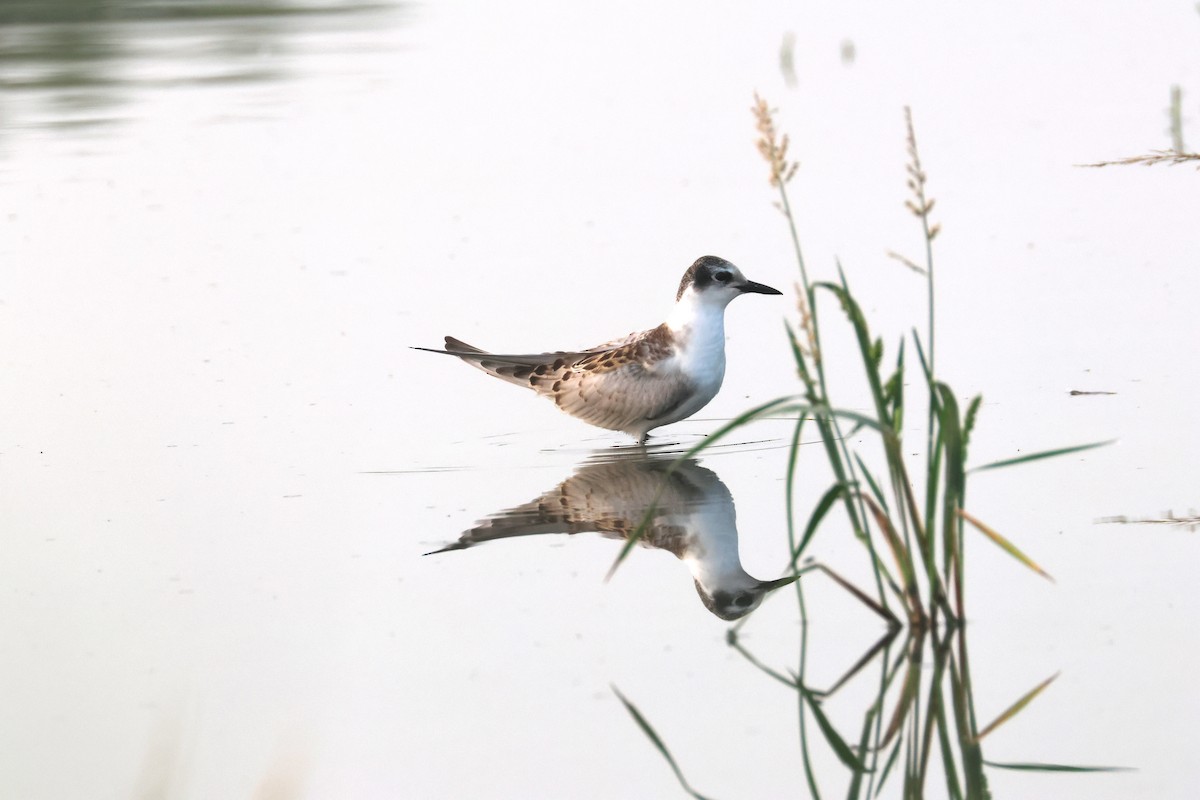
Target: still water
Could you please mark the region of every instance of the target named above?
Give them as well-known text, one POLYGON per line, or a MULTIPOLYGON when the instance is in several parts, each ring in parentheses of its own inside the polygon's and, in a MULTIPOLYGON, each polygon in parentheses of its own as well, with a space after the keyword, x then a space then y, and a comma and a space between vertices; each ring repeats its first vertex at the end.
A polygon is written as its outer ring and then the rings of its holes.
MULTIPOLYGON (((1169 91, 1181 86, 1184 143, 1200 142, 1200 15, 1188 4, 1031 4, 965 10, 955 4, 568 4, 180 3, 9 2, 0 7, 0 397, 0 498, 7 546, 0 562, 0 796, 18 798, 679 797, 684 789, 621 698, 657 732, 691 787, 709 798, 843 796, 853 780, 813 712, 854 747, 871 715, 889 725, 901 686, 961 693, 964 664, 979 729, 1048 677, 1059 676, 1018 715, 979 742, 982 761, 1128 767, 1130 771, 1068 774, 982 768, 993 797, 1186 798, 1196 794, 1190 743, 1200 711, 1196 533, 1184 525, 1100 525, 1104 517, 1159 518, 1197 513, 1196 298, 1200 291, 1199 175, 1189 167, 1083 169, 1075 165, 1169 148, 1169 91), (683 269, 706 252, 729 258, 754 279, 786 289, 796 273, 748 112, 756 89, 771 101, 802 165, 793 192, 811 272, 831 280, 839 260, 888 348, 925 315, 923 282, 885 253, 917 254, 921 241, 905 201, 903 106, 911 106, 938 216, 938 371, 965 397, 984 393, 971 462, 1115 437, 1117 446, 972 478, 970 506, 1055 575, 1045 582, 981 539, 969 541, 967 633, 906 639, 821 572, 804 576, 805 627, 791 586, 771 591, 789 563, 783 495, 790 422, 767 419, 669 475, 660 525, 606 582, 604 577, 676 455, 749 406, 796 391, 782 320, 796 318, 793 296, 740 299, 728 309, 726 387, 697 417, 661 430, 648 453, 458 363, 407 348, 438 345, 444 333, 511 352, 575 349, 662 322, 683 269)), ((869 585, 858 546, 832 516, 809 552, 859 585, 869 585)), ((801 446, 796 508, 810 510, 830 483, 818 447, 801 446)), ((831 378, 866 405, 848 337, 828 343, 831 378)), ((868 780, 881 797, 901 797, 904 758, 884 777, 889 738, 868 780)), ((933 747, 926 796, 946 796, 941 753, 933 747)))

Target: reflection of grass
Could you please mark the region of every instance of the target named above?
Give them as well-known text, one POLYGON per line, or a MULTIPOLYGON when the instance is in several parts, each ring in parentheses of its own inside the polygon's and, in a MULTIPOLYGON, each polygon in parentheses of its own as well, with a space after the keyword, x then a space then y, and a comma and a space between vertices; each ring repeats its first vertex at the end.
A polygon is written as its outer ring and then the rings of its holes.
POLYGON ((682 771, 659 736, 635 706, 614 686, 613 691, 628 711, 643 732, 660 752, 669 765, 686 792, 697 800, 708 800, 689 785, 682 771))
MULTIPOLYGON (((902 791, 888 794, 907 798, 942 797, 975 800, 991 797, 985 768, 1027 771, 1084 773, 1122 771, 1119 767, 1069 765, 1031 761, 1014 763, 985 760, 982 741, 1009 722, 1051 685, 1057 674, 1041 681, 993 715, 987 723, 979 725, 974 701, 965 627, 912 630, 901 640, 898 629, 890 630, 828 688, 817 689, 805 680, 806 638, 803 630, 798 668, 786 674, 761 662, 738 638, 739 623, 727 635, 728 644, 757 669, 796 692, 801 751, 809 797, 822 797, 813 764, 816 750, 824 745, 847 770, 841 777, 847 788, 832 794, 862 800, 880 796, 885 788, 898 786, 902 791), (823 708, 823 703, 848 685, 865 679, 873 663, 879 668, 866 701, 851 717, 857 720, 857 740, 845 738, 823 708)), ((673 769, 686 791, 694 797, 702 796, 691 787, 661 739, 633 703, 617 692, 623 704, 673 769)))
MULTIPOLYGON (((901 643, 895 630, 888 633, 826 691, 808 687, 797 677, 795 689, 815 711, 827 699, 858 678, 873 661, 878 663, 879 673, 873 699, 862 709, 859 740, 850 746, 823 715, 813 715, 824 740, 851 773, 848 797, 876 797, 890 780, 903 782, 903 797, 925 797, 931 775, 930 763, 940 763, 945 791, 932 790, 933 797, 982 798, 990 796, 984 767, 1073 772, 1111 771, 1117 768, 1060 765, 1041 763, 1000 764, 984 760, 981 741, 1018 714, 1055 680, 1056 675, 1040 682, 983 725, 978 725, 972 689, 965 628, 910 632, 901 643)), ((809 782, 813 797, 820 795, 809 782)), ((740 645, 735 645, 743 655, 748 655, 740 645)))

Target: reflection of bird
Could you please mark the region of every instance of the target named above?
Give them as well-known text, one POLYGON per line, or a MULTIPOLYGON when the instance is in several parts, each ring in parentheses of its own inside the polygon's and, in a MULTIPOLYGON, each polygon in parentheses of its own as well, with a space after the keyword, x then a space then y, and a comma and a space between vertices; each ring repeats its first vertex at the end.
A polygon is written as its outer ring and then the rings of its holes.
POLYGON ((723 381, 725 366, 724 308, 736 297, 745 293, 781 294, 778 290, 747 280, 733 264, 712 255, 699 258, 684 274, 679 287, 675 305, 666 322, 651 330, 637 333, 582 351, 517 355, 488 353, 449 336, 445 337, 446 350, 419 349, 452 355, 490 374, 553 399, 560 409, 595 426, 629 433, 644 443, 650 430, 686 418, 702 408, 716 395, 723 381))
POLYGON ((533 501, 496 514, 461 535, 458 541, 434 552, 456 551, 497 539, 538 534, 596 532, 612 538, 629 538, 653 505, 653 516, 638 544, 672 552, 688 566, 703 604, 714 614, 729 621, 745 615, 758 606, 767 592, 792 581, 793 577, 763 582, 747 574, 740 563, 734 504, 730 492, 715 474, 692 460, 683 461, 671 472, 671 458, 628 457, 584 465, 571 477, 533 501))

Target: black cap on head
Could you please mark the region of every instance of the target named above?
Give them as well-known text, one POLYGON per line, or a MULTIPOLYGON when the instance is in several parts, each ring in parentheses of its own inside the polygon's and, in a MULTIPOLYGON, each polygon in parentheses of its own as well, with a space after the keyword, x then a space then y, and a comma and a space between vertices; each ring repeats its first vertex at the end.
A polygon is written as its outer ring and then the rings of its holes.
POLYGON ((747 280, 733 264, 724 259, 709 255, 697 259, 685 273, 680 283, 676 298, 677 302, 690 285, 701 292, 715 284, 722 284, 744 293, 783 294, 779 291, 768 286, 747 280))
POLYGON ((684 274, 679 286, 676 299, 680 299, 687 288, 694 285, 699 291, 715 282, 715 276, 720 272, 729 272, 736 269, 731 263, 724 259, 709 255, 697 259, 684 274))

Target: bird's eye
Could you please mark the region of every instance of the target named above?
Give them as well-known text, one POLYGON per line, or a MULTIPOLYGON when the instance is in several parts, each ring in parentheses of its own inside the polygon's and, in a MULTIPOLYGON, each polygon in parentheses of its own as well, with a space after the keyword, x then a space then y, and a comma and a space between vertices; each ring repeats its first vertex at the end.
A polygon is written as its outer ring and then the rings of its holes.
POLYGON ((731 278, 731 274, 727 272, 719 272, 714 275, 714 279, 719 282, 724 283, 728 282, 731 278))

